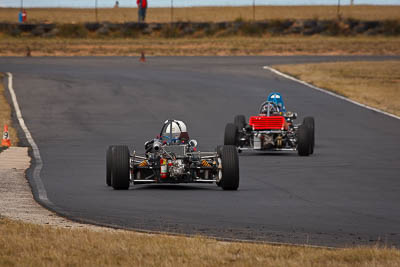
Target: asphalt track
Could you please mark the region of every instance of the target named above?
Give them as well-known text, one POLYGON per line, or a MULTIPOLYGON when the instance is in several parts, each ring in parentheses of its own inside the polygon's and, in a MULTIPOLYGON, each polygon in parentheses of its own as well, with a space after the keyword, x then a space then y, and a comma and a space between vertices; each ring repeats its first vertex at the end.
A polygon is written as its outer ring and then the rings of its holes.
MULTIPOLYGON (((202 234, 219 237, 333 246, 347 246, 357 244, 385 244, 400 247, 400 121, 339 99, 278 76, 262 68, 266 65, 281 63, 293 63, 367 59, 374 60, 392 58, 372 57, 155 57, 142 64, 135 58, 124 57, 84 58, 0 58, 0 71, 13 73, 15 91, 26 123, 39 147, 43 161, 41 176, 51 203, 50 208, 65 216, 78 220, 126 228, 189 234, 202 234), (240 157, 240 189, 235 192, 223 191, 215 185, 136 185, 128 191, 115 191, 105 185, 105 152, 108 144, 128 144, 143 153, 143 142, 156 136, 164 120, 170 118, 182 119, 187 122, 191 138, 198 139, 201 151, 212 150, 222 142, 225 123, 232 121, 235 114, 255 115, 260 104, 270 91, 280 91, 285 98, 288 109, 299 113, 299 123, 305 115, 314 115, 316 122, 316 153, 310 157, 299 157, 294 153, 242 153, 240 157)), ((32 167, 27 176, 32 180, 32 167)), ((33 193, 38 194, 33 183, 33 193)))

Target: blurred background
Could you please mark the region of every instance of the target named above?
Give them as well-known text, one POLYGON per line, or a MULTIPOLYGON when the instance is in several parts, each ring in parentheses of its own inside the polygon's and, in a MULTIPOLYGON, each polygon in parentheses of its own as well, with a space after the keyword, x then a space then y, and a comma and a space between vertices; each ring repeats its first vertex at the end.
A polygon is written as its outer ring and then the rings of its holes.
MULTIPOLYGON (((200 1, 180 0, 148 0, 146 22, 194 21, 199 22, 205 21, 210 22, 242 20, 293 19, 334 19, 338 17, 368 20, 396 19, 400 18, 400 0, 267 0, 204 0, 200 1)), ((25 0, 0 0, 0 21, 17 21, 19 9, 26 9, 28 22, 56 22, 75 23, 93 21, 126 22, 137 20, 137 8, 136 0, 25 0)))
MULTIPOLYGON (((87 8, 94 8, 96 4, 100 8, 107 8, 114 7, 116 1, 110 0, 32 0, 0 0, 0 7, 19 7, 22 5, 27 8, 38 7, 60 7, 87 8)), ((328 0, 256 0, 256 5, 278 5, 282 6, 287 5, 335 5, 340 4, 347 5, 351 4, 364 5, 400 5, 400 0, 328 0)), ((241 6, 252 5, 254 1, 252 0, 204 0, 200 1, 180 0, 149 0, 149 7, 168 7, 172 4, 177 7, 211 6, 241 6)), ((119 7, 136 7, 136 0, 119 0, 119 7)))

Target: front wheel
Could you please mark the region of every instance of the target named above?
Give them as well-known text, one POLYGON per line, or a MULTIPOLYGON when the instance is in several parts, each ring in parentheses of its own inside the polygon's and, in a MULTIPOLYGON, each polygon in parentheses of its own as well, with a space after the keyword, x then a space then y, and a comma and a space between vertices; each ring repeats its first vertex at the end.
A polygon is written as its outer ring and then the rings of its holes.
POLYGON ((311 151, 310 146, 311 148, 311 136, 309 128, 304 124, 303 124, 299 126, 297 132, 297 145, 298 155, 303 156, 309 156, 309 155, 311 151))
POLYGON ((111 186, 111 181, 112 163, 112 150, 114 146, 112 146, 112 145, 108 147, 106 154, 106 182, 107 186, 111 186))
POLYGON ((239 160, 237 150, 235 146, 226 146, 226 145, 221 148, 221 155, 222 175, 221 179, 219 183, 223 190, 237 190, 239 186, 239 160))
POLYGON ((230 145, 237 146, 238 142, 238 130, 236 125, 232 123, 228 123, 225 128, 224 141, 224 145, 230 145))
POLYGON ((303 121, 303 124, 306 125, 309 130, 309 133, 311 136, 310 154, 313 154, 314 150, 315 136, 315 125, 314 118, 312 117, 305 117, 303 121))
POLYGON ((112 150, 111 156, 112 160, 111 185, 116 190, 125 190, 129 189, 130 181, 130 159, 129 150, 127 146, 121 145, 123 146, 114 146, 112 150))

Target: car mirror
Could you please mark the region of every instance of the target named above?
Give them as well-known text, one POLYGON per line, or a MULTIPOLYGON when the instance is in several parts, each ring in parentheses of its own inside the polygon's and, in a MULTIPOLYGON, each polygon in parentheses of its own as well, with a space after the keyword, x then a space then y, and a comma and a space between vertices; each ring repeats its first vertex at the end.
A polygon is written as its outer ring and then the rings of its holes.
POLYGON ((189 145, 192 147, 197 147, 198 144, 196 140, 193 139, 189 141, 189 145))

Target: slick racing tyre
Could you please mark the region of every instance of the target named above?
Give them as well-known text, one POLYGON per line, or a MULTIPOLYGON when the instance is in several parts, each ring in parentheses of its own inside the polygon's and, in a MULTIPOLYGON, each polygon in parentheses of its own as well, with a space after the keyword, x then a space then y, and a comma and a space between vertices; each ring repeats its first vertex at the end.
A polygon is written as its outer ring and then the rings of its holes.
POLYGON ((313 154, 314 150, 315 136, 315 125, 314 118, 312 117, 305 117, 303 121, 303 124, 307 126, 311 135, 311 139, 310 154, 313 154))
POLYGON ((238 142, 238 129, 236 125, 232 123, 228 123, 225 128, 224 141, 224 145, 230 145, 237 146, 238 142))
POLYGON ((234 119, 234 123, 237 127, 239 131, 243 130, 243 128, 244 128, 246 124, 246 120, 244 115, 236 115, 234 119))
POLYGON ((112 187, 116 190, 125 190, 129 189, 130 181, 130 159, 129 150, 127 146, 114 146, 112 150, 111 156, 112 162, 112 170, 111 181, 112 187))
POLYGON ((311 149, 310 150, 312 140, 310 130, 305 124, 303 124, 299 126, 297 132, 297 145, 298 155, 303 156, 309 156, 311 149))
POLYGON ((239 162, 237 150, 235 146, 223 146, 221 150, 222 177, 218 185, 224 190, 237 190, 239 186, 239 162))
POLYGON ((112 150, 114 146, 109 146, 106 153, 106 182, 107 186, 111 186, 111 181, 112 163, 112 150))

